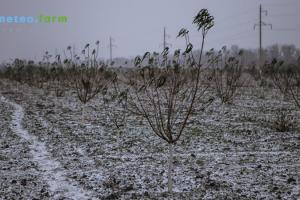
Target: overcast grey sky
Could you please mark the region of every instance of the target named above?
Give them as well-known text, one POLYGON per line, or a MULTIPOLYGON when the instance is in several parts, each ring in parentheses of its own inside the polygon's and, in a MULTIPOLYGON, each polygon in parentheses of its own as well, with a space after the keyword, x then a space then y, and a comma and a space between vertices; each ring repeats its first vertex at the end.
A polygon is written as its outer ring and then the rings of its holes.
POLYGON ((8 61, 8 59, 17 57, 29 59, 40 58, 43 52, 47 50, 54 54, 57 50, 58 54, 69 45, 74 45, 79 53, 86 43, 95 43, 98 39, 101 45, 100 56, 108 59, 109 53, 109 35, 115 39, 114 57, 129 57, 149 51, 161 51, 161 45, 163 38, 163 26, 167 28, 168 36, 167 41, 172 44, 172 49, 184 48, 184 40, 175 38, 181 27, 189 28, 191 35, 191 40, 197 48, 200 41, 200 35, 192 23, 193 18, 200 9, 207 8, 215 18, 215 26, 207 38, 206 49, 215 48, 220 48, 224 45, 230 46, 236 44, 244 48, 258 48, 258 30, 253 30, 253 26, 258 20, 258 9, 260 3, 268 12, 268 16, 263 16, 263 20, 267 23, 272 23, 274 30, 264 27, 263 36, 263 45, 266 46, 275 43, 284 44, 294 44, 300 48, 300 0, 294 0, 22 0, 1 0, 0 16, 30 15, 35 16, 42 15, 64 15, 68 17, 68 24, 0 24, 0 61, 8 61))

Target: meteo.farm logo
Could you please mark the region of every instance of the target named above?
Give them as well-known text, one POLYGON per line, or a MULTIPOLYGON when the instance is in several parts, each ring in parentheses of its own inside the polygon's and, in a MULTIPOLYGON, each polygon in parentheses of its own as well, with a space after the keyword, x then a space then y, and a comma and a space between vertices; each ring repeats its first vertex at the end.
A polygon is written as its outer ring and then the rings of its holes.
POLYGON ((1 16, 0 14, 0 24, 34 24, 38 23, 47 24, 66 24, 68 20, 68 17, 66 16, 55 16, 43 15, 41 14, 37 16, 1 16))

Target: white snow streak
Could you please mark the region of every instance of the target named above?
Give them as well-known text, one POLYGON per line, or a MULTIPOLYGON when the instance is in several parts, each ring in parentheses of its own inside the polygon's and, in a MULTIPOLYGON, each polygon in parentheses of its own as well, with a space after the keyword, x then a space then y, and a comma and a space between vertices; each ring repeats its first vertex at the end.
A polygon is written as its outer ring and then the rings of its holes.
POLYGON ((80 200, 91 199, 90 197, 91 193, 84 190, 81 187, 77 186, 72 182, 66 180, 66 174, 62 168, 59 162, 52 159, 51 158, 47 150, 47 148, 44 142, 40 142, 34 135, 29 134, 27 130, 22 127, 22 121, 24 116, 24 112, 23 107, 13 102, 9 101, 2 96, 1 99, 4 102, 13 106, 15 110, 12 116, 12 120, 11 127, 12 131, 22 138, 31 143, 30 146, 31 152, 33 156, 33 160, 37 162, 43 174, 45 181, 47 181, 51 191, 54 193, 56 198, 63 196, 72 199, 76 200, 80 200))

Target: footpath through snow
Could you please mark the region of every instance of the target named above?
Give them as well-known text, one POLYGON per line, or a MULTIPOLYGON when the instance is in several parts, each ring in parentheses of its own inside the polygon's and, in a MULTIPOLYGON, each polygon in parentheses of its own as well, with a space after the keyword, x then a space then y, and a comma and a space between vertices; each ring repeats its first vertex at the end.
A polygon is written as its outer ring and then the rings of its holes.
POLYGON ((82 188, 76 185, 76 183, 69 180, 67 180, 65 173, 60 164, 60 163, 52 159, 50 155, 44 142, 40 142, 35 136, 30 134, 27 130, 22 127, 22 122, 24 115, 24 109, 19 105, 15 103, 8 100, 2 96, 0 100, 10 105, 15 109, 12 116, 11 129, 17 135, 30 143, 30 147, 33 160, 38 163, 38 165, 42 171, 43 177, 48 184, 50 190, 54 193, 54 197, 57 198, 63 197, 72 199, 76 200, 80 200, 91 199, 92 193, 88 191, 86 191, 82 188))

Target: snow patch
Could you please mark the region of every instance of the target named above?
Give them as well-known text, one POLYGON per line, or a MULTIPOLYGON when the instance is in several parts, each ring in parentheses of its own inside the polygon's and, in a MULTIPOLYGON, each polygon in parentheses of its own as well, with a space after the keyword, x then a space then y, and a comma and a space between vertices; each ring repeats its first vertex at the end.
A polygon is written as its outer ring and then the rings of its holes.
POLYGON ((29 134, 27 130, 22 127, 22 121, 24 116, 24 112, 23 107, 13 102, 9 101, 2 96, 1 99, 4 102, 13 106, 15 111, 12 116, 12 120, 11 127, 12 131, 16 133, 17 135, 30 143, 31 154, 33 155, 33 160, 37 162, 43 174, 44 178, 47 182, 51 190, 54 194, 54 198, 58 198, 62 196, 76 200, 80 200, 91 199, 91 192, 86 191, 69 180, 67 180, 65 173, 61 166, 59 162, 52 159, 50 155, 44 142, 40 142, 34 135, 29 134))

